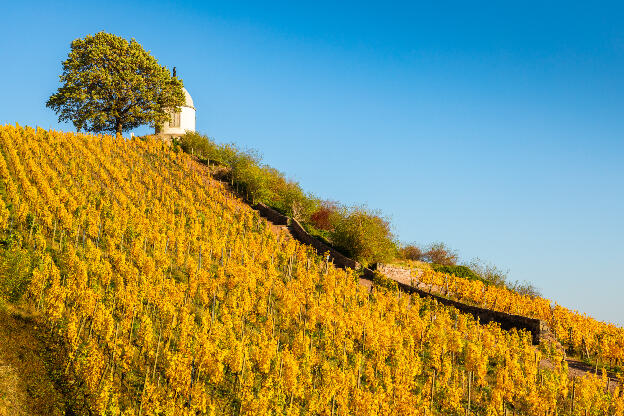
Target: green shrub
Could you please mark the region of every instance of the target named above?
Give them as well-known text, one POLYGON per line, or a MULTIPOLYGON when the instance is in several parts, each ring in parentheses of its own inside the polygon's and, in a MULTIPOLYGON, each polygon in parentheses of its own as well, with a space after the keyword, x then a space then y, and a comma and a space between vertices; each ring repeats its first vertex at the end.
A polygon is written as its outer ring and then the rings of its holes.
POLYGON ((286 179, 285 175, 277 170, 262 164, 260 155, 256 151, 247 150, 243 151, 231 144, 217 144, 209 138, 198 133, 189 132, 174 142, 174 146, 179 146, 184 152, 194 154, 201 160, 229 167, 226 178, 239 194, 252 203, 262 202, 282 213, 297 220, 305 225, 318 224, 312 230, 314 235, 319 236, 335 248, 365 265, 377 262, 388 262, 396 256, 396 248, 388 221, 379 215, 362 208, 347 209, 321 201, 313 195, 304 192, 297 182, 286 179), (325 219, 323 209, 329 210, 325 219))
POLYGON ((325 230, 316 228, 314 225, 307 223, 303 223, 302 225, 306 232, 319 240, 325 244, 329 246, 334 248, 331 239, 331 233, 325 230))
POLYGON ((29 284, 32 273, 32 256, 29 251, 20 247, 16 244, 3 245, 0 249, 0 298, 7 301, 15 302, 19 300, 25 292, 29 284))
POLYGON ((255 150, 242 150, 231 144, 218 144, 207 137, 195 132, 190 132, 175 141, 175 145, 180 147, 184 152, 197 156, 199 160, 209 164, 215 164, 228 167, 227 177, 222 178, 229 181, 239 194, 252 203, 262 202, 295 219, 306 222, 318 206, 318 199, 305 193, 297 183, 286 179, 284 174, 275 169, 261 163, 262 157, 255 150))
POLYGON ((397 249, 390 228, 389 222, 378 214, 369 211, 361 207, 357 207, 349 209, 344 209, 339 218, 331 235, 332 242, 338 249, 365 266, 379 262, 386 263, 395 258, 397 249))
POLYGON ((272 177, 271 189, 272 201, 270 201, 279 211, 301 222, 308 223, 313 212, 315 212, 319 205, 318 199, 311 195, 305 193, 297 182, 287 180, 282 177, 272 177))
POLYGON ((207 137, 195 132, 187 132, 185 135, 174 141, 174 145, 179 146, 184 152, 195 155, 199 158, 211 163, 222 164, 226 164, 227 149, 228 145, 218 145, 207 137))
POLYGON ((456 277, 465 278, 471 280, 479 280, 483 281, 487 283, 485 280, 468 267, 463 265, 448 265, 432 264, 432 267, 435 271, 455 275, 456 277))

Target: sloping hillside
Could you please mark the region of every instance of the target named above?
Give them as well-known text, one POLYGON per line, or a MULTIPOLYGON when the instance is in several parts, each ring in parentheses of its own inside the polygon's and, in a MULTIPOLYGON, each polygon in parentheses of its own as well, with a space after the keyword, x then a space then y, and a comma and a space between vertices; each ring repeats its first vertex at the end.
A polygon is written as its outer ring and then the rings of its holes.
POLYGON ((272 232, 267 222, 225 190, 189 158, 152 139, 117 140, 109 136, 93 136, 6 126, 0 128, 0 227, 2 231, 1 294, 6 301, 34 307, 44 320, 40 330, 52 331, 62 339, 68 353, 62 365, 79 380, 94 414, 259 414, 389 415, 394 414, 500 414, 513 411, 517 414, 540 415, 566 412, 574 405, 576 414, 622 414, 624 398, 619 391, 605 393, 605 379, 593 376, 569 381, 567 366, 557 351, 545 344, 541 352, 532 347, 528 333, 502 330, 495 325, 481 326, 471 318, 424 299, 378 288, 371 293, 359 287, 355 273, 334 268, 310 248, 272 232), (545 369, 538 367, 542 356, 557 364, 545 369))
POLYGON ((28 312, 3 305, 0 309, 0 416, 57 416, 77 414, 82 412, 86 413, 89 405, 85 400, 78 381, 72 378, 71 372, 66 372, 63 365, 64 345, 56 337, 54 333, 42 328, 35 318, 28 312))
POLYGON ((482 281, 463 278, 448 273, 436 272, 424 262, 408 262, 399 268, 388 268, 388 273, 398 280, 444 296, 449 298, 501 312, 519 314, 544 321, 550 329, 551 335, 564 346, 568 353, 583 359, 599 368, 607 368, 615 374, 624 372, 624 329, 610 323, 599 321, 584 314, 566 308, 546 298, 519 294, 505 287, 486 284, 482 281))

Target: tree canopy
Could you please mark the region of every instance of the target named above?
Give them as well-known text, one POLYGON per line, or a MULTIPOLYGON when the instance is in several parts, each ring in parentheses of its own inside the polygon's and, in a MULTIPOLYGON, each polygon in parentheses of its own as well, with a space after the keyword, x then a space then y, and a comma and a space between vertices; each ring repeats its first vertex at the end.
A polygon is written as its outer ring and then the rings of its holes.
POLYGON ((45 104, 59 115, 59 121, 71 121, 78 130, 86 130, 96 132, 114 132, 119 136, 125 130, 148 124, 155 127, 163 124, 168 118, 167 107, 177 110, 184 104, 183 81, 171 76, 168 69, 158 64, 157 60, 134 39, 128 40, 110 33, 100 32, 72 41, 68 58, 63 63, 63 71, 60 77, 62 86, 49 99, 45 104))

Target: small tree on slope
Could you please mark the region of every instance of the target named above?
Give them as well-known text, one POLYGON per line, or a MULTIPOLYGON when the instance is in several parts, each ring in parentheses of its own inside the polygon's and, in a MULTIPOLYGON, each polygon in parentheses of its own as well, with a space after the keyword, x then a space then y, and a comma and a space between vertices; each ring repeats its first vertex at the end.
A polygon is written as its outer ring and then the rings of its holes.
POLYGON ((86 130, 94 132, 114 132, 120 137, 123 130, 130 129, 147 124, 154 126, 161 125, 169 118, 165 108, 177 109, 184 104, 184 94, 182 90, 182 81, 172 77, 167 68, 160 66, 155 58, 133 39, 129 41, 109 33, 100 32, 92 36, 90 35, 72 41, 68 59, 63 62, 63 72, 60 78, 62 85, 49 99, 45 104, 59 115, 59 121, 71 121, 78 130, 86 130))

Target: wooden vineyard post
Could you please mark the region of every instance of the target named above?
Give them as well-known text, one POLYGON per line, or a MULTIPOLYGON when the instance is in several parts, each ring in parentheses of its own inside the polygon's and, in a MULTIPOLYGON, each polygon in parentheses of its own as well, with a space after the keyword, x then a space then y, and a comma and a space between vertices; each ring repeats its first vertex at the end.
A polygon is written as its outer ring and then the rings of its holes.
MULTIPOLYGON (((360 359, 358 367, 358 389, 361 388, 361 380, 363 371, 364 359, 364 353, 361 354, 360 359)), ((310 336, 310 343, 312 342, 312 338, 310 336)), ((311 347, 310 350, 311 352, 311 347)))
POLYGON ((576 377, 574 377, 573 380, 572 392, 571 403, 571 414, 574 414, 574 409, 575 391, 575 385, 576 377))
POLYGON ((430 404, 430 408, 433 412, 434 397, 435 389, 436 373, 436 369, 433 370, 431 389, 430 404))
POLYGON ((141 416, 142 410, 143 401, 145 390, 146 385, 148 380, 149 369, 149 365, 146 365, 146 372, 144 381, 140 397, 140 401, 138 415, 141 416))
POLYGON ((469 416, 471 411, 470 412, 471 404, 471 391, 472 375, 472 371, 469 371, 468 374, 468 381, 467 379, 468 385, 468 400, 466 412, 466 415, 469 416))

